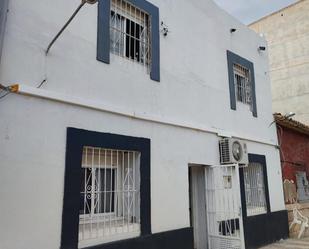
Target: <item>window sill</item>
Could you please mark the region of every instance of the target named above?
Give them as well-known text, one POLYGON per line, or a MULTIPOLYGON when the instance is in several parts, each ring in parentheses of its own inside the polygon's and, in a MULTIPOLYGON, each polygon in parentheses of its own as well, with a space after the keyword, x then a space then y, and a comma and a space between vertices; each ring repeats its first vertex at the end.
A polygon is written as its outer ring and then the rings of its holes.
POLYGON ((123 226, 119 224, 112 224, 116 221, 111 221, 112 223, 111 225, 109 221, 106 221, 106 223, 103 222, 99 223, 90 223, 84 224, 86 223, 80 225, 79 240, 78 248, 83 248, 103 244, 116 241, 133 238, 140 236, 140 224, 136 223, 132 224, 126 224, 123 226))
POLYGON ((240 112, 250 112, 252 115, 252 108, 250 104, 247 104, 237 100, 237 110, 238 108, 240 112))
POLYGON ((265 208, 261 207, 257 207, 255 208, 247 208, 247 217, 251 217, 260 215, 267 214, 267 212, 265 208))

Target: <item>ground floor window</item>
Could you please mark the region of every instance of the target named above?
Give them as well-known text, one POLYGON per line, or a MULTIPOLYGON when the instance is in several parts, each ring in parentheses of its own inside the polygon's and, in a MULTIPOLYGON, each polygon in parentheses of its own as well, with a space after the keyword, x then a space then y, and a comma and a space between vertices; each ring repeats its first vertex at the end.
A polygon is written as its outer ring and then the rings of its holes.
POLYGON ((145 138, 83 130, 69 127, 67 131, 67 137, 64 182, 63 211, 62 215, 61 248, 108 248, 116 246, 124 240, 133 242, 135 237, 151 235, 150 174, 150 139, 145 138))
POLYGON ((107 242, 137 236, 140 234, 140 175, 139 171, 140 159, 140 153, 133 151, 117 150, 94 147, 84 147, 83 152, 81 170, 80 200, 79 217, 79 247, 83 247, 101 242, 107 242))
POLYGON ((244 175, 244 180, 245 192, 247 212, 247 216, 252 216, 267 213, 267 205, 265 191, 265 185, 264 178, 263 165, 260 163, 249 163, 248 167, 247 167, 243 169, 244 175))

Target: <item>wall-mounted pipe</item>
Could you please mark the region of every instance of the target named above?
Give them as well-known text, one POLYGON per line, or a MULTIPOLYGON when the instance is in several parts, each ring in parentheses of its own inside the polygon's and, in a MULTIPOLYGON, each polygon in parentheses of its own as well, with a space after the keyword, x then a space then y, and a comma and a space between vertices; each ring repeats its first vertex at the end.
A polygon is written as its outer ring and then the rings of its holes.
POLYGON ((46 56, 49 52, 49 51, 53 45, 57 40, 63 32, 71 22, 81 9, 86 3, 91 4, 93 4, 97 2, 97 0, 82 0, 82 1, 75 11, 74 12, 69 19, 61 29, 56 35, 53 39, 49 44, 46 51, 46 56))

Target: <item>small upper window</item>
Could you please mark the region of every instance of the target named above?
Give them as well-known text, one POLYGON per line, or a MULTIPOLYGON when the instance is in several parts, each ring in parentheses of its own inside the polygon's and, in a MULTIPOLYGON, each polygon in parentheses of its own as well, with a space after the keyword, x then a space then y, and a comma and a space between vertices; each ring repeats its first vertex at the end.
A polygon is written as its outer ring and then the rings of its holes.
POLYGON ((125 151, 91 147, 84 147, 83 152, 81 171, 82 178, 80 188, 79 235, 79 248, 90 246, 113 241, 140 236, 140 175, 139 171, 140 153, 133 151, 125 151))
POLYGON ((233 64, 234 80, 236 97, 237 101, 247 104, 251 107, 252 107, 252 86, 250 74, 250 70, 247 68, 237 64, 233 64))
POLYGON ((112 0, 111 3, 110 33, 110 48, 112 53, 131 60, 138 63, 142 65, 146 68, 148 73, 150 72, 150 62, 151 60, 149 26, 150 23, 148 14, 140 9, 134 6, 126 1, 122 0, 112 0))
POLYGON ((244 179, 245 191, 247 211, 247 216, 252 216, 266 213, 267 211, 265 188, 263 168, 262 164, 258 163, 249 163, 248 167, 247 167, 243 169, 244 173, 244 179))
POLYGON ((255 77, 254 68, 254 64, 248 60, 230 51, 227 51, 228 73, 229 82, 230 102, 230 106, 232 110, 236 110, 238 107, 244 110, 248 110, 249 109, 254 117, 257 117, 257 109, 255 77))

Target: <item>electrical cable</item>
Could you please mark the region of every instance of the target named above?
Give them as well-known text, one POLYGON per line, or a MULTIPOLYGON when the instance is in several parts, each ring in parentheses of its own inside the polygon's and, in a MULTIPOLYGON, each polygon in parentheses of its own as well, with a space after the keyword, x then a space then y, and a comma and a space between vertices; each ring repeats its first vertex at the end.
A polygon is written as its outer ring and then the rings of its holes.
POLYGON ((81 3, 74 12, 68 20, 61 29, 56 35, 53 39, 48 46, 46 51, 46 55, 47 55, 50 49, 59 37, 71 22, 80 10, 86 3, 86 2, 87 1, 83 0, 81 3))
POLYGON ((45 78, 37 87, 38 89, 42 87, 41 86, 47 81, 47 78, 45 78))
MULTIPOLYGON (((80 4, 68 20, 60 30, 49 44, 45 52, 45 59, 44 66, 45 76, 44 78, 36 88, 41 88, 46 81, 47 83, 46 66, 47 66, 46 57, 48 53, 53 45, 57 40, 63 32, 71 22, 81 9, 86 3, 90 4, 94 4, 97 3, 98 0, 81 0, 81 2, 80 4)), ((5 92, 6 92, 4 95, 0 96, 0 100, 1 99, 5 97, 9 94, 11 93, 11 91, 9 87, 6 87, 0 84, 0 93, 5 92)))
POLYGON ((12 92, 7 92, 7 93, 1 96, 0 99, 4 98, 5 97, 12 92))
POLYGON ((80 4, 68 20, 61 29, 56 35, 50 43, 47 48, 46 53, 45 51, 46 55, 47 55, 50 49, 59 37, 71 22, 81 9, 86 3, 90 4, 94 4, 97 3, 98 0, 81 0, 81 2, 80 4))
POLYGON ((5 94, 1 96, 0 95, 0 99, 4 98, 6 96, 10 93, 8 87, 4 86, 5 85, 0 84, 0 94, 4 92, 5 92, 5 94))

